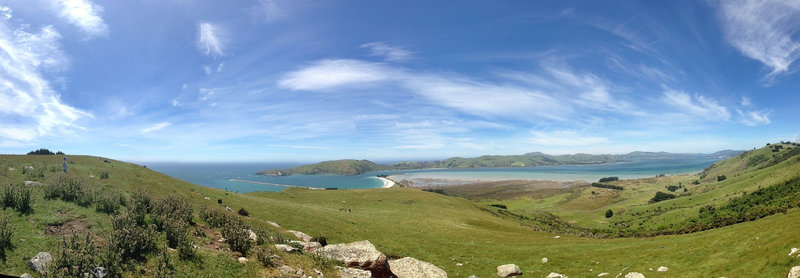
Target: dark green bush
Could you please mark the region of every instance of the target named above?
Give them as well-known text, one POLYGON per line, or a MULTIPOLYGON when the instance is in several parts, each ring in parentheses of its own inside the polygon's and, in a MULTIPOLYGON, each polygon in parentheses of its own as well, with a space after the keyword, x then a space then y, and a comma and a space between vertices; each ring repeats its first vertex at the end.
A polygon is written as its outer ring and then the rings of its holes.
POLYGON ((674 192, 681 187, 673 185, 671 185, 669 186, 667 186, 667 190, 673 192, 674 192))
POLYGON ((619 190, 624 190, 624 188, 620 186, 614 185, 605 184, 599 183, 592 183, 591 186, 593 187, 610 189, 619 190))
POLYGON ((15 190, 15 186, 11 185, 5 185, 4 187, 2 199, 2 204, 4 209, 7 208, 15 208, 16 206, 15 190))
POLYGON ((270 250, 262 246, 257 246, 254 248, 254 252, 257 259, 264 267, 271 267, 275 265, 275 264, 272 259, 270 250))
POLYGON ((155 277, 160 278, 174 277, 175 273, 174 266, 170 259, 166 245, 163 250, 160 254, 157 261, 157 267, 155 277))
POLYGON ((200 214, 201 218, 208 223, 209 227, 214 228, 223 227, 226 223, 236 221, 236 216, 222 209, 215 207, 201 207, 200 214))
POLYGON ((226 240, 232 251, 240 252, 242 256, 246 256, 248 251, 251 247, 251 242, 249 239, 249 233, 248 231, 249 227, 243 222, 239 219, 234 219, 236 220, 230 221, 223 226, 221 232, 222 235, 226 240))
POLYGON ((507 209, 507 206, 502 204, 490 204, 490 206, 495 207, 502 209, 507 209))
POLYGON ((44 187, 45 195, 45 199, 55 199, 59 198, 64 201, 69 202, 73 202, 84 207, 88 207, 93 201, 91 189, 87 181, 76 176, 64 173, 52 176, 47 182, 44 187))
POLYGON ((108 171, 104 171, 100 173, 99 178, 102 179, 108 179, 109 177, 109 173, 108 171))
POLYGON ((242 216, 249 216, 249 212, 244 208, 240 208, 237 212, 237 214, 241 215, 242 216))
POLYGON ((38 150, 28 152, 27 155, 55 155, 55 153, 54 153, 48 149, 42 148, 40 149, 36 149, 38 150))
POLYGON ((15 208, 19 213, 27 215, 33 212, 33 206, 32 208, 33 200, 31 194, 31 190, 28 186, 23 186, 16 190, 15 199, 15 208))
POLYGON ((603 182, 607 182, 616 181, 620 179, 617 177, 605 177, 598 180, 600 181, 597 181, 601 183, 603 182))
POLYGON ((192 223, 193 209, 191 205, 182 197, 175 195, 168 195, 159 199, 154 202, 151 210, 152 214, 151 214, 154 224, 162 231, 164 223, 167 219, 173 218, 182 220, 187 223, 192 223))
POLYGON ((144 255, 156 249, 157 232, 155 228, 151 226, 147 227, 137 225, 136 221, 128 214, 121 215, 112 217, 112 226, 114 230, 110 244, 114 244, 114 250, 119 253, 120 257, 124 262, 132 259, 139 260, 144 260, 144 255))
POLYGON ((116 214, 120 211, 121 203, 121 199, 125 199, 120 192, 114 192, 106 191, 97 195, 95 199, 95 205, 96 211, 109 214, 116 214))
POLYGON ((16 227, 12 225, 10 217, 5 211, 0 211, 0 257, 5 263, 6 257, 6 250, 13 250, 12 239, 16 227))
POLYGON ((605 218, 609 218, 613 217, 613 210, 609 209, 605 212, 605 218))
POLYGON ((649 200, 649 203, 655 203, 667 200, 676 198, 676 195, 668 193, 660 192, 661 191, 657 192, 656 192, 655 196, 649 200))
POLYGON ((320 243, 320 245, 324 247, 325 246, 327 245, 327 239, 326 237, 321 235, 317 235, 317 236, 312 237, 311 241, 320 243))
POLYGON ((719 175, 721 176, 717 176, 717 180, 718 182, 726 180, 728 178, 724 175, 719 175))
POLYGON ((84 273, 90 272, 94 266, 94 257, 97 249, 92 240, 91 236, 88 232, 85 236, 74 234, 69 237, 63 237, 59 255, 56 257, 52 267, 53 274, 57 276, 72 277, 79 277, 84 273))
POLYGON ((187 239, 189 228, 189 224, 181 219, 173 218, 167 218, 164 223, 163 226, 167 241, 167 245, 172 248, 177 248, 180 242, 188 240, 187 239))

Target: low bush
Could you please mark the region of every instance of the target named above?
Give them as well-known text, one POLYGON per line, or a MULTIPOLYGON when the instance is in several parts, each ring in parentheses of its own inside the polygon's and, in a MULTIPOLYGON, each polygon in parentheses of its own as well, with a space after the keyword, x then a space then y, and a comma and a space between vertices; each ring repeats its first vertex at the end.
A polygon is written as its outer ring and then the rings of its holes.
POLYGON ((110 244, 114 245, 114 251, 119 253, 120 258, 125 262, 132 259, 139 260, 143 260, 145 255, 156 249, 156 242, 158 235, 156 230, 152 225, 148 227, 137 225, 136 221, 128 214, 121 215, 112 217, 112 226, 114 230, 110 244))
POLYGON ((120 210, 121 205, 121 200, 124 198, 121 193, 117 192, 106 191, 99 194, 95 197, 95 205, 96 211, 109 214, 117 214, 120 210))
POLYGON ((6 257, 6 250, 13 250, 12 238, 16 228, 12 223, 9 215, 4 211, 0 211, 0 257, 5 263, 6 257))
POLYGON ((155 277, 160 278, 175 277, 175 271, 173 263, 171 262, 169 254, 166 245, 163 250, 158 257, 157 263, 157 267, 155 277))
POLYGON ((92 240, 91 236, 88 232, 85 236, 74 234, 71 237, 62 237, 62 244, 58 255, 52 265, 52 273, 57 276, 70 277, 79 277, 84 273, 90 273, 94 266, 94 256, 97 250, 92 240))
POLYGON ((326 237, 321 235, 317 235, 317 236, 312 237, 311 241, 320 243, 320 245, 324 247, 325 246, 327 245, 327 239, 326 237))
POLYGON ((507 206, 502 204, 490 204, 490 206, 502 209, 507 209, 507 206))
POLYGON ((47 181, 44 187, 45 195, 46 199, 60 199, 67 202, 72 202, 84 207, 88 207, 93 201, 91 190, 91 187, 86 180, 70 174, 62 173, 53 176, 47 181))
POLYGON ((33 200, 31 194, 31 189, 26 186, 22 186, 6 185, 2 193, 2 209, 11 208, 17 210, 19 213, 27 215, 33 212, 32 204, 33 200))
POLYGON ((617 181, 620 179, 617 177, 606 177, 599 179, 598 183, 599 181, 600 183, 605 182, 617 181))
POLYGON ((236 221, 236 216, 222 209, 215 207, 201 207, 200 212, 200 217, 212 228, 216 228, 223 227, 226 223, 236 221))
POLYGON ((673 185, 671 185, 669 186, 667 186, 667 190, 673 192, 674 192, 681 187, 673 185))
POLYGON ((668 193, 660 192, 661 191, 657 192, 656 192, 655 196, 649 200, 649 203, 655 203, 667 200, 676 198, 676 195, 668 193))
POLYGON ((254 248, 254 252, 257 259, 264 267, 271 267, 275 265, 274 261, 272 259, 272 253, 266 248, 262 246, 258 246, 254 248))
POLYGON ((184 198, 174 195, 168 195, 155 201, 152 206, 151 215, 154 223, 158 228, 159 230, 163 230, 164 222, 168 219, 179 219, 187 223, 192 223, 193 209, 191 205, 184 198))
POLYGON ((104 171, 100 173, 99 178, 102 179, 108 179, 109 177, 109 173, 108 171, 104 171))
POLYGON ((614 185, 605 184, 601 183, 592 183, 591 186, 593 187, 610 189, 617 190, 624 190, 624 188, 620 186, 614 185))
POLYGON ((726 180, 728 178, 724 175, 719 175, 721 176, 717 176, 717 180, 718 182, 726 180))
POLYGON ((609 218, 613 217, 613 210, 609 209, 605 212, 605 218, 609 218))
POLYGON ((248 251, 251 247, 251 242, 249 239, 249 232, 247 231, 249 228, 246 224, 239 219, 234 220, 236 221, 230 221, 223 226, 221 232, 222 236, 226 239, 226 241, 229 245, 232 251, 240 252, 242 256, 246 256, 248 251))
POLYGON ((165 233, 167 241, 167 245, 172 248, 177 248, 180 242, 188 240, 187 239, 189 228, 189 224, 181 219, 173 218, 167 218, 163 225, 163 229, 165 233))
POLYGON ((2 198, 2 203, 3 209, 8 208, 12 208, 16 207, 15 188, 15 186, 11 185, 5 185, 4 188, 2 198))
POLYGON ((244 208, 240 208, 237 212, 237 214, 241 215, 242 216, 249 216, 249 212, 244 208))

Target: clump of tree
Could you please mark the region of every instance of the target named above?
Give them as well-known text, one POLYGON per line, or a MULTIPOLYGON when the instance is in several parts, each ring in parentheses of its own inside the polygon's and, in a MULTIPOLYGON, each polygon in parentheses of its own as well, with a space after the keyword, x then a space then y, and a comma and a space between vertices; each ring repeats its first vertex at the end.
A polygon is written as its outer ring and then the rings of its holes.
POLYGON ((655 203, 659 202, 676 198, 676 195, 668 193, 661 192, 659 191, 660 192, 656 192, 655 196, 649 200, 649 203, 655 203))
POLYGON ((594 187, 610 189, 617 190, 624 190, 624 188, 622 186, 612 185, 600 183, 592 183, 591 186, 594 187))
POLYGON ((724 175, 720 175, 718 176, 717 177, 717 181, 720 182, 725 180, 728 178, 724 175))
POLYGON ((605 212, 605 218, 609 218, 613 217, 614 213, 613 214, 613 210, 609 209, 605 212))
POLYGON ((617 181, 620 179, 617 177, 605 177, 600 179, 599 180, 600 183, 604 182, 608 182, 617 181))
POLYGON ((711 205, 701 208, 699 212, 699 218, 694 224, 701 230, 711 229, 748 221, 752 221, 770 215, 777 213, 785 213, 790 209, 800 206, 800 179, 797 178, 780 184, 762 188, 742 196, 733 198, 726 204, 718 208, 711 205))
POLYGON ((680 186, 672 185, 668 185, 670 186, 667 186, 667 190, 673 192, 674 192, 680 188, 682 187, 680 186))
POLYGON ((28 152, 27 155, 53 155, 57 154, 53 152, 48 149, 42 148, 40 149, 36 149, 38 150, 28 152))

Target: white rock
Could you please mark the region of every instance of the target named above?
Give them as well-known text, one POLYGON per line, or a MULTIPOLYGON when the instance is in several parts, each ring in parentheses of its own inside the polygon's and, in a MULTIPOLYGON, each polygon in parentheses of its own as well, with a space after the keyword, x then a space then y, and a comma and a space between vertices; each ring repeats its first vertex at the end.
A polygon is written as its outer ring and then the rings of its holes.
POLYGON ((32 181, 24 181, 24 185, 29 186, 41 186, 42 184, 43 183, 32 181))
POLYGON ((33 276, 27 273, 25 273, 21 275, 20 278, 33 278, 33 276))
POLYGON ((247 229, 248 233, 249 240, 252 241, 256 241, 258 238, 257 234, 253 231, 251 229, 247 229))
POLYGON ((543 263, 544 264, 548 262, 548 258, 544 257, 541 259, 542 264, 543 263))
POLYGON ((370 271, 363 270, 354 268, 347 268, 338 266, 334 267, 339 270, 339 273, 340 277, 345 278, 369 278, 372 276, 370 271))
POLYGON ((271 221, 267 221, 267 223, 276 228, 281 229, 281 226, 276 223, 271 221))
POLYGON ((792 256, 796 254, 800 255, 800 254, 797 253, 800 253, 800 250, 797 248, 791 248, 790 253, 789 252, 788 256, 792 256))
POLYGON ((406 257, 401 259, 393 260, 388 260, 389 268, 397 278, 414 278, 418 277, 437 278, 446 278, 448 277, 447 273, 433 264, 415 259, 411 257, 406 257))
POLYGON ((561 274, 553 272, 552 272, 545 278, 568 278, 568 276, 561 274))
POLYGON ((302 232, 293 230, 287 230, 287 232, 291 233, 297 237, 299 239, 305 242, 307 242, 311 241, 312 237, 302 232))
POLYGON ((624 278, 646 278, 642 273, 636 272, 630 272, 625 275, 624 278))
POLYGON ((555 236, 552 238, 556 239, 560 239, 562 237, 558 236, 555 236))
POLYGON ((598 274, 598 277, 601 277, 609 275, 609 273, 604 273, 606 272, 598 274))
POLYGON ((513 264, 505 264, 507 265, 502 265, 497 267, 497 275, 501 277, 505 277, 522 275, 522 273, 520 269, 517 265, 513 264))
POLYGON ((800 266, 795 266, 791 268, 788 274, 787 278, 800 278, 800 266))
POLYGON ((233 210, 229 207, 226 206, 225 209, 230 212, 233 212, 233 210))
POLYGON ((46 252, 39 252, 28 262, 30 269, 40 273, 44 271, 45 271, 46 267, 49 263, 53 261, 53 258, 51 254, 46 252))
POLYGON ((391 274, 386 256, 375 248, 376 247, 367 240, 343 244, 338 244, 328 245, 313 252, 319 254, 327 258, 342 262, 345 266, 358 268, 371 271, 373 276, 380 277, 385 277, 391 274))
POLYGON ((295 252, 299 252, 299 250, 298 249, 286 244, 275 244, 274 246, 277 250, 289 253, 295 252))
POLYGON ((660 266, 657 270, 657 272, 665 272, 669 270, 668 268, 664 266, 660 266))
POLYGON ((247 263, 248 259, 245 257, 239 257, 238 260, 239 263, 243 264, 247 263))
POLYGON ((204 200, 210 200, 210 198, 208 197, 204 197, 204 200))

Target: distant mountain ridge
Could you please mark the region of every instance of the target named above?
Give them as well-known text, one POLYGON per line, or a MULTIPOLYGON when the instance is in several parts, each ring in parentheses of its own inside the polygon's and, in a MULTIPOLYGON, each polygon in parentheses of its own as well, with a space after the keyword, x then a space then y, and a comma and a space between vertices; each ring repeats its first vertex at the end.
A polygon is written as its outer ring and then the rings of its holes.
POLYGON ((391 164, 377 164, 368 160, 360 160, 348 159, 327 161, 286 169, 273 169, 261 171, 256 174, 263 175, 282 176, 294 174, 304 174, 311 175, 322 174, 355 175, 377 171, 440 168, 495 168, 528 167, 555 165, 574 165, 612 163, 642 159, 670 159, 695 157, 726 158, 738 155, 745 151, 723 150, 710 154, 651 152, 637 151, 619 155, 603 154, 597 155, 584 153, 561 155, 550 155, 539 152, 533 152, 520 155, 487 155, 471 158, 454 157, 443 160, 419 162, 402 162, 391 164))

